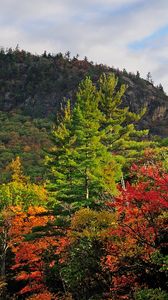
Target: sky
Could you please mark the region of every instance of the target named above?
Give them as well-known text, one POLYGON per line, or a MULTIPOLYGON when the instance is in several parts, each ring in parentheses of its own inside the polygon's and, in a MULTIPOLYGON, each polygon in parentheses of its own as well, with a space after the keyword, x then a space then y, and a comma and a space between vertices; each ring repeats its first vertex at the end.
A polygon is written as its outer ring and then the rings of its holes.
POLYGON ((88 60, 97 63, 101 63, 121 69, 125 68, 129 72, 137 73, 137 69, 143 78, 146 78, 147 73, 151 72, 155 85, 162 84, 167 94, 168 92, 168 0, 0 0, 0 46, 6 48, 14 48, 19 44, 19 48, 34 53, 41 54, 45 51, 52 53, 65 52, 70 51, 72 56, 79 54, 79 59, 83 59, 86 55, 88 60))

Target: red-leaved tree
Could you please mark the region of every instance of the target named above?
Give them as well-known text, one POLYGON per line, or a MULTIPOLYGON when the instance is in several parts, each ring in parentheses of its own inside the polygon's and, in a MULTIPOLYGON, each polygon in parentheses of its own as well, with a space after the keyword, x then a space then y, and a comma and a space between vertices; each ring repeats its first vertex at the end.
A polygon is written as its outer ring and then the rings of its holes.
POLYGON ((165 288, 164 258, 166 254, 165 250, 167 245, 165 237, 167 217, 165 212, 168 208, 168 175, 159 165, 145 166, 139 167, 135 165, 131 168, 132 183, 127 183, 124 189, 120 187, 120 195, 112 202, 106 205, 116 211, 118 222, 118 228, 109 230, 109 238, 106 244, 107 255, 102 260, 105 270, 110 272, 112 277, 111 292, 115 299, 130 299, 132 293, 139 287, 145 285, 153 287, 158 287, 165 288))

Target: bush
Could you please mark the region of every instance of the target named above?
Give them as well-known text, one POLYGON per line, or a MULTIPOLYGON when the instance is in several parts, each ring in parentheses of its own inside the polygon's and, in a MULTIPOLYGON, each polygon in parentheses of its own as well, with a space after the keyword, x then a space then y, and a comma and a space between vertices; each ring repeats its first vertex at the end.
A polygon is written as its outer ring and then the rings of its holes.
POLYGON ((167 300, 168 298, 168 293, 158 288, 159 289, 150 289, 144 288, 146 289, 139 290, 139 291, 135 293, 135 300, 167 300))

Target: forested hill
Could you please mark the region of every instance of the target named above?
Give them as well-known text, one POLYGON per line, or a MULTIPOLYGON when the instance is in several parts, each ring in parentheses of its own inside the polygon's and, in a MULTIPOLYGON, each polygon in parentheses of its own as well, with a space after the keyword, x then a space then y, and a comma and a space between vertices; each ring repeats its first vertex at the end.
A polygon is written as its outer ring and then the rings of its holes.
POLYGON ((49 136, 56 113, 64 106, 69 97, 73 105, 77 88, 82 79, 89 75, 94 83, 96 84, 99 78, 102 73, 114 73, 118 79, 118 90, 123 82, 128 86, 126 93, 123 97, 123 105, 129 106, 131 111, 135 112, 139 112, 145 107, 147 108, 146 113, 138 124, 139 128, 149 129, 151 134, 156 134, 165 137, 168 135, 168 96, 165 95, 162 86, 154 87, 149 75, 149 80, 141 79, 138 71, 137 74, 128 73, 124 70, 122 71, 102 65, 94 64, 86 59, 81 60, 76 57, 71 58, 69 53, 52 55, 45 52, 42 56, 32 54, 18 49, 13 50, 11 49, 5 50, 1 49, 0 52, 0 148, 0 182, 8 181, 9 175, 8 166, 12 160, 19 156, 22 162, 25 174, 31 177, 31 179, 37 181, 45 178, 45 168, 43 159, 46 155, 46 150, 50 147, 52 143, 49 136))
POLYGON ((168 137, 151 136, 156 133, 166 135, 167 128, 162 129, 167 116, 167 97, 164 93, 162 86, 154 87, 149 73, 147 81, 141 79, 139 73, 131 74, 101 65, 95 65, 86 59, 70 58, 70 53, 53 55, 44 53, 41 57, 22 51, 21 50, 0 51, 1 76, 0 109, 0 299, 5 300, 124 300, 168 300, 168 253, 167 249, 168 199, 168 137), (139 126, 148 130, 139 130, 139 126), (138 123, 143 114, 142 122, 138 123), (142 112, 137 114, 131 111, 142 112))
MULTIPOLYGON (((47 117, 56 113, 67 98, 73 99, 73 95, 80 81, 88 74, 95 83, 99 77, 103 72, 107 73, 112 72, 116 74, 119 78, 119 85, 124 82, 128 85, 127 91, 123 100, 124 105, 128 105, 131 111, 138 112, 144 107, 148 108, 140 123, 140 128, 149 128, 151 133, 163 136, 168 136, 168 96, 165 94, 161 85, 157 87, 154 86, 150 77, 148 81, 141 78, 139 72, 136 74, 129 73, 125 70, 121 71, 107 66, 90 62, 86 58, 82 60, 77 57, 71 58, 69 51, 64 55, 60 53, 54 55, 45 53, 41 56, 32 54, 16 48, 15 50, 9 49, 4 51, 2 48, 0 51, 0 111, 7 113, 18 113, 22 115, 26 115, 33 118, 42 118, 47 117)), ((115 64, 112 59, 112 63, 115 64)))

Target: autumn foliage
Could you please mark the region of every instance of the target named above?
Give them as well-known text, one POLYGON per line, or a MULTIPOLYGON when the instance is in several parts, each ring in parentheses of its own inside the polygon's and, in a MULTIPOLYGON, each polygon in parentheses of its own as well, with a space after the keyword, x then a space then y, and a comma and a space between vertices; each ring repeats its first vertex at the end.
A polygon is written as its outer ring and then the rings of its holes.
POLYGON ((139 168, 134 164, 131 169, 133 183, 127 183, 125 189, 120 188, 120 195, 111 203, 106 204, 116 211, 118 222, 118 228, 110 230, 109 234, 112 236, 112 241, 107 241, 106 248, 107 254, 103 260, 104 267, 110 270, 112 274, 112 282, 111 291, 121 294, 127 292, 129 293, 127 297, 129 300, 131 289, 133 293, 137 288, 139 286, 147 284, 152 287, 153 283, 150 278, 154 278, 156 286, 162 284, 162 287, 166 287, 161 280, 166 280, 163 273, 164 260, 163 256, 167 245, 164 235, 166 231, 167 216, 165 212, 168 207, 168 175, 162 170, 160 166, 143 166, 139 168), (161 258, 157 262, 157 256, 161 258))
POLYGON ((69 101, 60 122, 56 123, 52 133, 53 146, 49 151, 46 161, 49 177, 46 182, 32 183, 31 178, 24 176, 19 156, 8 166, 11 171, 11 178, 8 182, 0 184, 0 261, 1 265, 0 288, 0 297, 4 300, 12 299, 45 300, 144 300, 168 300, 168 253, 167 249, 168 243, 168 182, 167 161, 161 162, 159 153, 152 149, 143 150, 148 146, 153 146, 153 142, 144 139, 148 131, 137 131, 134 124, 141 116, 130 112, 125 108, 121 108, 121 98, 125 90, 125 86, 118 87, 118 80, 113 76, 104 75, 100 77, 98 87, 88 78, 80 85, 75 106, 73 112, 69 101), (138 157, 137 164, 131 164, 138 157))
MULTIPOLYGON (((7 233, 7 254, 13 255, 7 267, 7 272, 12 275, 12 281, 8 281, 9 292, 12 288, 10 284, 16 284, 15 293, 18 299, 26 299, 33 300, 42 299, 46 300, 55 299, 88 299, 92 296, 98 297, 97 291, 103 299, 134 299, 137 291, 144 287, 166 289, 167 255, 167 245, 166 234, 168 199, 168 175, 160 165, 144 165, 140 167, 133 165, 130 171, 130 180, 126 183, 125 188, 118 186, 118 196, 109 201, 104 208, 99 211, 87 208, 80 209, 72 216, 69 228, 56 225, 56 216, 45 208, 38 206, 30 206, 26 211, 20 206, 11 206, 5 209, 2 214, 8 224, 7 233), (81 297, 85 294, 86 298, 81 297)), ((1 237, 3 230, 3 226, 1 226, 1 237)))

